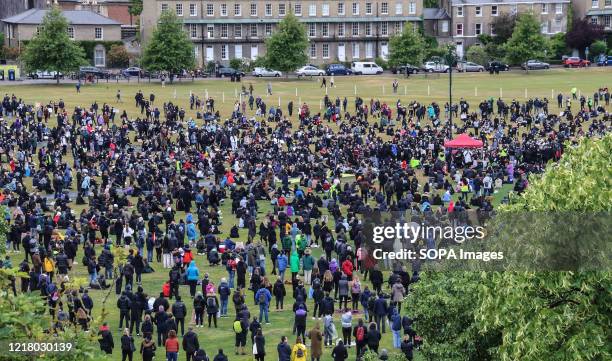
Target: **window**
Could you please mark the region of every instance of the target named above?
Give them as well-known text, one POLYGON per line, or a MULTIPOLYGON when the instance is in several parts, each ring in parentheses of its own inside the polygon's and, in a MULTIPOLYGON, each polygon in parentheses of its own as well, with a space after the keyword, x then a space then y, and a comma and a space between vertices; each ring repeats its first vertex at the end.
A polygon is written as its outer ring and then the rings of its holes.
POLYGON ((190 34, 191 38, 197 38, 197 25, 195 24, 190 24, 190 34))
POLYGON ((103 47, 99 48, 96 48, 94 51, 94 62, 95 66, 99 67, 103 67, 106 65, 105 62, 105 51, 103 47))
POLYGON ((328 59, 329 57, 329 44, 322 44, 322 56, 324 59, 328 59))
POLYGON ((359 23, 352 23, 352 35, 355 36, 359 36, 359 23))
POLYGON ((253 16, 257 16, 257 3, 251 3, 250 6, 250 15, 253 16))
POLYGON ((269 36, 270 35, 272 34, 272 24, 265 24, 265 35, 269 36))
POLYGON ((456 35, 459 36, 463 36, 463 25, 462 23, 458 23, 457 25, 456 23, 456 35))
POLYGON ((214 25, 210 24, 211 25, 207 25, 207 37, 210 38, 214 38, 214 25))
POLYGON ((193 49, 194 57, 197 58, 198 58, 199 54, 199 47, 198 45, 194 45, 193 49))
POLYGON ((241 4, 237 3, 235 3, 234 6, 234 16, 241 16, 241 4))
POLYGON ((206 61, 213 61, 214 59, 214 48, 212 45, 208 45, 206 48, 206 61))
POLYGON ((563 5, 562 3, 559 3, 555 4, 555 13, 558 14, 562 14, 563 12, 563 5))
POLYGON ((458 6, 460 7, 457 7, 457 15, 458 17, 462 17, 464 16, 463 14, 463 10, 464 10, 462 6, 458 6))
POLYGON ((73 27, 68 27, 67 30, 68 35, 70 39, 74 40, 75 36, 74 29, 73 27))
POLYGON ((409 4, 409 14, 416 14, 416 3, 413 1, 412 0, 409 4))
POLYGON ((227 4, 220 4, 220 15, 223 16, 227 16, 228 14, 227 4))
POLYGON ((491 15, 494 16, 498 16, 498 9, 497 5, 493 5, 491 8, 491 15))
POLYGON ((344 37, 345 35, 345 24, 343 23, 339 23, 337 26, 337 33, 339 37, 344 37))
POLYGON ((597 0, 592 0, 592 8, 598 8, 599 6, 599 1, 597 0))
POLYGON ((270 3, 266 3, 265 6, 265 16, 272 16, 272 4, 270 3))
POLYGON ((396 34, 400 34, 403 30, 403 23, 401 22, 395 22, 395 28, 394 33, 396 34))
POLYGON ((315 43, 311 43, 310 46, 310 57, 313 59, 317 58, 316 57, 316 45, 315 43))
POLYGON ((189 7, 189 12, 191 17, 197 16, 197 4, 190 4, 189 7))
POLYGON ((612 6, 612 0, 605 0, 604 5, 606 7, 612 6))
POLYGON ((356 2, 352 3, 352 14, 355 15, 359 15, 359 3, 354 3, 356 2))
POLYGON ((381 35, 384 36, 388 36, 388 23, 386 22, 382 22, 380 23, 381 35))
POLYGON ((447 21, 442 21, 442 32, 446 33, 447 32, 449 31, 449 22, 447 21))
POLYGON ((495 24, 492 23, 490 26, 491 32, 490 30, 490 35, 493 36, 495 36, 495 24))
POLYGON ((278 6, 278 15, 281 16, 285 16, 286 14, 286 4, 282 3, 281 2, 278 6))
POLYGON ((395 10, 395 14, 397 15, 401 15, 403 10, 402 5, 402 3, 398 3, 400 2, 396 3, 395 10))
POLYGON ((227 60, 229 59, 228 54, 228 45, 223 44, 222 46, 221 44, 221 59, 223 60, 227 60))
POLYGON ((341 2, 342 3, 338 3, 338 15, 345 15, 345 6, 344 6, 345 4, 341 2))
POLYGON ((542 3, 541 6, 541 13, 543 14, 547 14, 548 12, 548 4, 546 3, 542 3))
POLYGON ((476 24, 475 25, 475 35, 481 35, 482 33, 482 24, 478 23, 476 24))
POLYGON ((365 35, 367 36, 371 36, 372 34, 372 23, 368 22, 369 23, 365 23, 365 35))
POLYGON ((242 25, 238 24, 234 25, 234 37, 237 38, 241 38, 242 36, 242 25))
POLYGON ((242 54, 242 44, 236 44, 234 47, 234 57, 240 59, 243 57, 242 54))
POLYGON ((169 5, 166 3, 162 3, 161 5, 161 9, 162 13, 163 11, 167 11, 169 9, 169 5))
POLYGON ((359 59, 360 56, 359 45, 358 43, 353 43, 353 51, 352 58, 355 59, 359 59))
POLYGON ((475 12, 476 16, 482 16, 482 8, 480 6, 476 6, 475 8, 475 12))
POLYGON ((301 16, 302 14, 302 8, 301 4, 295 4, 294 7, 294 14, 297 16, 301 16))
POLYGON ((598 20, 597 17, 593 16, 592 18, 591 16, 590 22, 591 24, 596 25, 598 24, 598 20))
POLYGON ((372 15, 372 3, 369 3, 369 2, 365 4, 365 11, 366 15, 372 15))
POLYGON ((36 34, 39 35, 40 35, 41 27, 39 26, 37 26, 36 30, 36 34))
POLYGON ((251 44, 251 60, 256 60, 258 56, 258 46, 257 44, 253 44, 252 46, 251 44))
POLYGON ((367 43, 366 44, 366 52, 365 57, 368 58, 373 58, 374 52, 374 44, 370 42, 369 42, 367 43))
POLYGON ((183 4, 181 3, 177 3, 175 7, 176 11, 176 15, 179 16, 183 16, 183 4))
POLYGON ((610 28, 611 26, 611 19, 612 17, 609 15, 605 15, 603 18, 603 24, 604 28, 610 28))
POLYGON ((312 23, 309 23, 308 26, 308 36, 311 37, 315 37, 316 35, 316 24, 312 23))
POLYGON ((314 17, 316 16, 316 4, 310 4, 309 7, 309 16, 314 17))
POLYGON ((258 33, 257 24, 251 24, 250 27, 250 36, 253 37, 257 37, 258 35, 258 33))
POLYGON ((383 2, 382 4, 381 2, 381 14, 386 15, 387 15, 389 10, 388 8, 388 4, 387 2, 383 2))
POLYGON ((220 33, 221 38, 227 38, 228 36, 228 24, 221 24, 221 35, 220 33))
POLYGON ((214 16, 214 4, 210 3, 208 5, 207 3, 206 10, 207 16, 214 16))
POLYGON ((321 28, 321 32, 323 37, 328 37, 329 35, 329 23, 322 23, 321 28))
POLYGON ((548 27, 549 29, 548 24, 548 23, 546 20, 543 24, 542 22, 541 28, 541 32, 545 34, 549 32, 548 27))
POLYGON ((103 29, 100 27, 96 27, 95 30, 95 38, 96 40, 100 40, 103 39, 103 29))
POLYGON ((322 4, 321 6, 321 10, 322 16, 329 16, 329 4, 322 4))

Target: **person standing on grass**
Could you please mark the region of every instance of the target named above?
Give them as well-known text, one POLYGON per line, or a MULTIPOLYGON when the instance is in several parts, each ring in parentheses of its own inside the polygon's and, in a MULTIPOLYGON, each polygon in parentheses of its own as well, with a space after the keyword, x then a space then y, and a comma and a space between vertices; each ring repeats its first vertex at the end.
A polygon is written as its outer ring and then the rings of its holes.
POLYGON ((192 298, 194 298, 196 293, 197 285, 199 278, 199 270, 196 265, 195 260, 192 260, 189 265, 186 272, 186 276, 190 289, 190 294, 192 298))
POLYGON ((264 361, 266 353, 265 350, 265 338, 263 335, 261 328, 259 328, 256 333, 253 343, 254 347, 254 357, 256 361, 264 361))
POLYGON ((346 348, 342 340, 339 340, 337 346, 335 346, 333 350, 331 355, 334 361, 345 361, 348 357, 348 353, 346 348))
POLYGON ((182 343, 182 347, 186 354, 186 360, 189 361, 194 357, 194 355, 199 348, 200 347, 197 334, 194 332, 192 327, 188 327, 188 332, 184 335, 182 343))
POLYGON ((259 314, 259 323, 263 322, 263 318, 265 317, 266 324, 270 324, 269 319, 269 306, 272 299, 272 295, 268 289, 262 286, 255 294, 255 298, 256 302, 259 306, 260 313, 259 314))
POLYGON ((130 361, 132 361, 133 357, 133 353, 135 350, 134 340, 132 336, 130 335, 129 330, 128 328, 125 328, 123 332, 123 336, 121 338, 121 346, 122 356, 121 360, 124 361, 127 359, 130 361))
POLYGON ((219 309, 219 303, 217 298, 215 294, 213 293, 209 293, 208 295, 207 293, 206 304, 206 309, 208 317, 208 328, 211 328, 211 324, 213 320, 214 322, 214 327, 217 328, 217 313, 219 309))
POLYGON ((321 357, 323 352, 322 347, 323 349, 323 335, 320 329, 319 322, 316 322, 314 328, 309 331, 308 336, 311 341, 311 361, 319 361, 321 357))
POLYGON ((203 327, 203 319, 205 308, 206 302, 201 292, 198 292, 195 298, 194 299, 193 304, 195 315, 195 321, 196 327, 203 327))
POLYGON ((292 349, 291 357, 291 361, 306 361, 307 359, 307 347, 304 345, 302 337, 298 336, 296 340, 296 342, 292 349))
POLYGON ((176 331, 172 330, 170 330, 169 334, 168 332, 168 337, 165 342, 166 355, 167 361, 178 361, 179 343, 176 333, 176 331))
POLYGON ((155 342, 150 338, 152 337, 148 336, 147 335, 141 344, 140 351, 142 355, 142 360, 145 361, 153 361, 155 355, 156 347, 155 342))
POLYGON ((285 336, 281 336, 281 340, 279 344, 277 345, 278 361, 291 361, 291 355, 292 351, 287 341, 287 337, 285 336))
POLYGON ((187 312, 186 306, 182 301, 180 296, 176 296, 176 301, 172 306, 171 311, 175 318, 177 326, 177 332, 180 325, 181 336, 183 336, 184 332, 184 323, 187 312))

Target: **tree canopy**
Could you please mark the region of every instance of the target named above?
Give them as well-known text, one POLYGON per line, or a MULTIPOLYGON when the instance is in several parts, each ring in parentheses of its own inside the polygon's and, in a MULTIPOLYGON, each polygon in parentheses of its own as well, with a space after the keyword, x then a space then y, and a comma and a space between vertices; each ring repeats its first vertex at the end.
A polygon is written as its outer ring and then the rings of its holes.
POLYGON ((567 45, 578 50, 582 53, 584 53, 585 48, 590 46, 594 42, 603 38, 604 36, 603 27, 597 24, 593 24, 585 18, 583 19, 574 19, 572 25, 571 29, 567 32, 566 37, 567 45))
POLYGON ((426 42, 419 30, 415 29, 411 26, 404 26, 402 33, 392 37, 389 42, 389 64, 392 66, 400 66, 408 63, 416 66, 420 65, 424 60, 426 51, 426 42))
POLYGON ((267 67, 284 72, 287 74, 306 64, 308 59, 306 52, 309 43, 305 27, 290 11, 278 25, 276 30, 266 41, 266 48, 265 63, 267 67))
MULTIPOLYGON (((53 71, 65 73, 78 70, 79 66, 87 64, 84 51, 79 45, 70 39, 67 32, 68 28, 68 21, 62 14, 58 7, 54 6, 46 13, 41 24, 39 33, 33 37, 27 45, 25 50, 21 57, 27 72, 42 71, 53 71)), ((59 83, 59 76, 56 81, 59 83)))
POLYGON ((532 13, 525 13, 520 15, 517 19, 515 27, 511 37, 504 45, 508 62, 514 64, 519 64, 533 58, 542 58, 548 49, 548 40, 541 34, 540 23, 532 13))
POLYGON ((142 64, 144 68, 150 71, 166 71, 170 73, 171 81, 174 74, 178 74, 184 69, 191 70, 195 64, 195 60, 192 43, 183 28, 183 24, 173 12, 169 11, 164 11, 161 15, 157 26, 152 35, 152 37, 145 48, 142 60, 142 64))
POLYGON ((513 32, 516 25, 516 15, 509 13, 502 13, 492 19, 491 25, 495 30, 495 34, 492 39, 498 44, 502 44, 512 37, 513 32))

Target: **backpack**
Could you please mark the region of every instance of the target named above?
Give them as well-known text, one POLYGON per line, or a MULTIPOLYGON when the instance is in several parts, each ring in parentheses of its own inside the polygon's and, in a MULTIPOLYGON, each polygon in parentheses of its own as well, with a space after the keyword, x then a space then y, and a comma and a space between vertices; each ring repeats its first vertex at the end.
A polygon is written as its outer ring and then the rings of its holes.
POLYGON ((296 316, 306 316, 307 312, 302 308, 300 308, 295 312, 296 316))
POLYGON ((233 326, 234 332, 238 334, 242 333, 243 330, 242 327, 240 320, 236 320, 235 322, 234 320, 233 326))
POLYGON ((258 303, 261 304, 266 304, 267 299, 266 295, 264 291, 260 291, 258 297, 258 303))
POLYGON ((54 268, 53 263, 49 257, 46 257, 44 261, 44 271, 48 273, 53 272, 54 268))
POLYGON ((360 342, 364 341, 365 337, 365 331, 363 326, 359 326, 356 332, 356 339, 359 343, 360 342))
POLYGON ((172 283, 178 283, 180 279, 180 273, 177 269, 173 269, 170 274, 170 279, 172 283))
POLYGON ((304 356, 304 350, 300 347, 299 346, 296 352, 296 357, 299 358, 303 358, 304 356))
POLYGON ((211 297, 210 296, 207 300, 207 307, 212 308, 216 307, 216 302, 215 298, 211 297))

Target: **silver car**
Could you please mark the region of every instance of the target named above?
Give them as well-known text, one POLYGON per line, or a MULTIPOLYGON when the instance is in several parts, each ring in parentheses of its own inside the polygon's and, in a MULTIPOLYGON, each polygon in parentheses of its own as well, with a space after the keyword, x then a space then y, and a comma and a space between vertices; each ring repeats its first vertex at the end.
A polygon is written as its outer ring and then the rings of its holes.
POLYGON ((471 62, 462 62, 457 64, 457 67, 459 71, 464 72, 483 72, 485 71, 485 67, 481 65, 471 62))
POLYGON ((283 74, 279 71, 269 69, 261 67, 256 67, 252 73, 253 76, 258 77, 279 77, 283 74))

